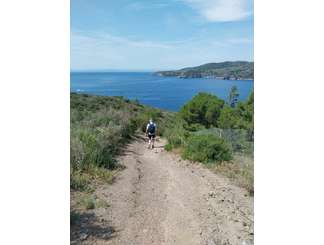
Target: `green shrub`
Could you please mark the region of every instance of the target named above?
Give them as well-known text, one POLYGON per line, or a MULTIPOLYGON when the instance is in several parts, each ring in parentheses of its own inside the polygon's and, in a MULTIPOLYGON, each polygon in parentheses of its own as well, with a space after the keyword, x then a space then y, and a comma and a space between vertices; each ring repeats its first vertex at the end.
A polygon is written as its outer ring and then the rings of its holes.
POLYGON ((166 147, 166 150, 171 150, 171 149, 180 147, 184 145, 189 135, 189 133, 184 127, 185 122, 180 118, 175 118, 169 123, 168 127, 166 127, 164 134, 168 141, 168 143, 166 147))
POLYGON ((187 125, 196 124, 201 124, 206 127, 217 126, 217 120, 220 114, 222 108, 224 104, 224 101, 220 99, 216 96, 211 94, 205 93, 200 93, 192 98, 193 99, 183 106, 179 113, 182 118, 189 124, 187 125))
POLYGON ((173 147, 170 143, 167 143, 164 147, 165 150, 167 151, 171 151, 173 147))
POLYGON ((222 139, 216 136, 212 135, 193 135, 188 138, 188 140, 184 149, 183 156, 184 158, 205 163, 216 162, 227 161, 231 159, 232 157, 231 151, 229 145, 222 139))
POLYGON ((162 115, 162 117, 157 119, 157 124, 158 128, 157 132, 159 136, 165 137, 166 130, 173 125, 170 123, 173 122, 175 119, 175 114, 173 113, 167 112, 163 112, 162 115))
POLYGON ((70 214, 70 223, 71 225, 75 225, 80 219, 80 214, 75 211, 71 211, 70 214))
POLYGON ((224 129, 232 129, 239 128, 240 123, 240 119, 239 114, 237 110, 232 108, 228 106, 224 106, 224 107, 221 111, 220 115, 218 119, 218 127, 224 129))
POLYGON ((254 124, 254 95, 253 90, 246 102, 239 102, 237 106, 237 110, 242 120, 242 125, 241 123, 240 128, 248 129, 249 130, 253 130, 254 124))
POLYGON ((243 153, 250 156, 253 156, 253 146, 254 146, 253 142, 249 141, 248 138, 249 131, 244 129, 226 129, 214 128, 211 128, 202 130, 193 133, 196 135, 213 135, 217 137, 219 137, 225 140, 230 146, 232 151, 240 153, 243 153))

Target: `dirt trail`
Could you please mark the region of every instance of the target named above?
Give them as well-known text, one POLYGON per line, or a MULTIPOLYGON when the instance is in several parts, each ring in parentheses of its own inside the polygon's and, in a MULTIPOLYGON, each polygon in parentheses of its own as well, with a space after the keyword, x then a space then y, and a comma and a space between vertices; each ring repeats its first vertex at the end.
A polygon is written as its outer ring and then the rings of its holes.
POLYGON ((217 175, 198 165, 181 160, 178 156, 164 151, 165 140, 161 139, 157 142, 154 150, 147 149, 143 138, 140 138, 128 146, 125 154, 119 161, 126 167, 118 176, 114 184, 105 186, 96 191, 97 196, 107 199, 111 206, 107 209, 94 210, 95 215, 103 220, 107 220, 114 229, 109 239, 102 239, 91 236, 81 244, 109 244, 142 245, 172 244, 183 245, 198 245, 253 244, 253 199, 249 197, 246 191, 229 183, 227 179, 217 175))

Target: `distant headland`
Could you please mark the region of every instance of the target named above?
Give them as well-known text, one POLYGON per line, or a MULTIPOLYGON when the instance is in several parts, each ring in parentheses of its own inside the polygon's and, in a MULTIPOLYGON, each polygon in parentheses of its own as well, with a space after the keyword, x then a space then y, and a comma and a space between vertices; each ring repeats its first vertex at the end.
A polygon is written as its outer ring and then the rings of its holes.
POLYGON ((209 63, 194 67, 189 67, 177 70, 159 71, 154 74, 161 76, 169 76, 183 78, 210 78, 226 80, 254 80, 254 62, 242 61, 225 61, 227 62, 213 63, 209 63))

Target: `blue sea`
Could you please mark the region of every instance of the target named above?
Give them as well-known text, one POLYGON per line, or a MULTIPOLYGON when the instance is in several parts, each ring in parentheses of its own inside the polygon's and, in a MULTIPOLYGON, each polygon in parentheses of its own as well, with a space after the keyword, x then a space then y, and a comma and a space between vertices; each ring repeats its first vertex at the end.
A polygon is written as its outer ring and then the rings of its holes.
POLYGON ((211 93, 225 100, 227 97, 232 86, 236 85, 239 92, 239 100, 245 100, 253 89, 253 80, 246 80, 242 81, 238 80, 222 80, 202 78, 188 79, 183 79, 175 77, 162 77, 150 72, 70 72, 70 78, 71 82, 70 86, 71 92, 84 93, 98 95, 121 96, 134 100, 137 99, 142 103, 150 106, 173 111, 177 111, 188 101, 199 92, 206 92, 211 93))

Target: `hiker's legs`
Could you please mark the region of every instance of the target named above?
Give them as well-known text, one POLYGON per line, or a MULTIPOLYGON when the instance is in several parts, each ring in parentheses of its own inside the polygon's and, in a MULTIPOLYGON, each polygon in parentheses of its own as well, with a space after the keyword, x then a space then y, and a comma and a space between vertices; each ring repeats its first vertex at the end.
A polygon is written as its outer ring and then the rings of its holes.
POLYGON ((152 140, 150 135, 148 135, 148 149, 152 148, 151 147, 152 140))
POLYGON ((151 139, 152 144, 152 148, 151 146, 152 150, 154 147, 155 139, 155 135, 152 135, 152 141, 151 139))

